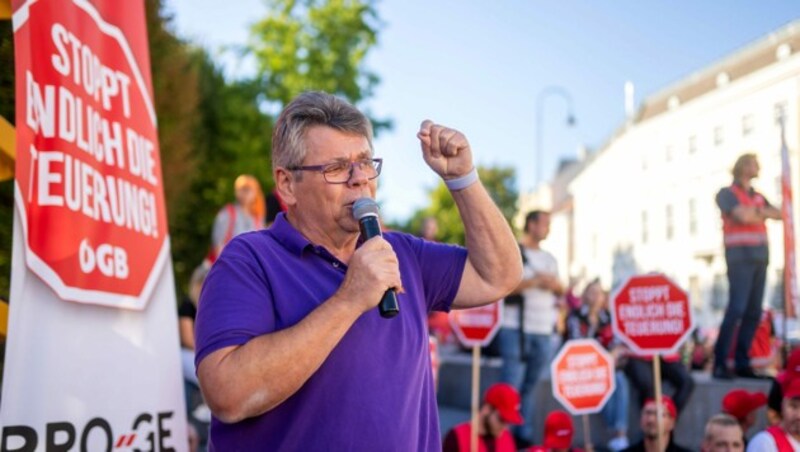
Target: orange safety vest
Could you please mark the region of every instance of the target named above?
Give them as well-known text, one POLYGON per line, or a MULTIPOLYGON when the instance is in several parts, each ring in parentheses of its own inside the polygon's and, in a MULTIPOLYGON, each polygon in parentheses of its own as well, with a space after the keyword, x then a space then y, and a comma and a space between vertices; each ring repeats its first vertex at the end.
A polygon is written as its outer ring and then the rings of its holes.
POLYGON ((776 425, 768 428, 766 430, 773 438, 776 444, 778 452, 794 452, 794 449, 789 440, 786 434, 780 426, 776 425))
MULTIPOLYGON (((468 422, 457 425, 453 430, 456 436, 458 445, 460 451, 470 451, 470 442, 471 424, 468 422)), ((517 450, 512 436, 509 430, 505 429, 495 441, 495 452, 514 452, 517 450)), ((478 452, 488 452, 488 449, 483 439, 479 435, 478 440, 478 452)))
MULTIPOLYGON (((763 221, 757 224, 743 224, 738 222, 734 219, 732 214, 722 213, 724 243, 726 247, 739 246, 753 246, 767 244, 767 237, 766 226, 763 221)), ((736 184, 731 184, 730 189, 734 194, 741 205, 755 207, 762 207, 766 206, 766 200, 762 195, 756 192, 752 198, 748 193, 736 184)))

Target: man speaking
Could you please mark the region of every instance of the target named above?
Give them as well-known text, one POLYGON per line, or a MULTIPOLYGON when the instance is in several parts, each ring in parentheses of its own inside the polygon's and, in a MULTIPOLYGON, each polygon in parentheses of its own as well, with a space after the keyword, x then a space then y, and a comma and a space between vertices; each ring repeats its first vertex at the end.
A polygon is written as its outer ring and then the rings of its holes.
POLYGON ((418 134, 425 163, 445 180, 459 209, 466 232, 466 249, 425 241, 397 232, 360 241, 359 224, 352 211, 356 199, 374 198, 383 161, 373 155, 371 126, 367 118, 351 105, 326 93, 310 92, 296 97, 279 116, 273 134, 273 174, 279 195, 287 204, 287 213, 279 215, 270 229, 237 236, 225 249, 207 278, 197 312, 197 361, 200 385, 213 414, 209 449, 221 451, 294 450, 432 451, 441 449, 437 411, 428 348, 426 319, 429 312, 478 306, 504 297, 521 279, 521 257, 512 232, 477 177, 469 144, 463 133, 425 120, 418 134), (400 314, 384 319, 377 308, 386 291, 395 288, 400 314))

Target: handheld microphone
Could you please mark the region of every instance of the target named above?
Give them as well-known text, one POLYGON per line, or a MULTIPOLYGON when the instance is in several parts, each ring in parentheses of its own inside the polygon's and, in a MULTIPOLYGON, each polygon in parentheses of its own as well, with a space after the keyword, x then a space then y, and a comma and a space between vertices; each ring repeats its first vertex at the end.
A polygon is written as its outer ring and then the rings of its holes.
MULTIPOLYGON (((359 221, 360 231, 365 240, 382 235, 378 219, 379 215, 379 208, 376 202, 370 198, 361 198, 356 200, 353 206, 353 215, 355 219, 359 221)), ((381 316, 385 318, 391 318, 395 316, 400 312, 395 289, 390 287, 384 294, 379 304, 379 311, 381 316)))

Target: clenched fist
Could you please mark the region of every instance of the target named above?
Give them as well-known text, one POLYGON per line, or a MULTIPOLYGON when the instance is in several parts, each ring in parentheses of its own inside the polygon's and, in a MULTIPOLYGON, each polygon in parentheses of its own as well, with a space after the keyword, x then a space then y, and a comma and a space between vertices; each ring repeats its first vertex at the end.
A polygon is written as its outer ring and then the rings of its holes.
POLYGON ((444 179, 454 179, 465 175, 473 169, 473 163, 470 145, 464 134, 454 129, 435 124, 429 120, 424 120, 421 125, 420 130, 417 135, 420 141, 425 162, 438 174, 444 179))

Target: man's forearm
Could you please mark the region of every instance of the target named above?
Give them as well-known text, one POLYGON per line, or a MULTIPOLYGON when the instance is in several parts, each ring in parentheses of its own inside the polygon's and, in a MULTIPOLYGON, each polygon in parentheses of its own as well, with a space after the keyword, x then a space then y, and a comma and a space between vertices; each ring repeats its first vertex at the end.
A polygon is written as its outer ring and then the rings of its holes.
POLYGON ((782 220, 782 213, 780 208, 772 206, 767 206, 763 208, 763 217, 776 220, 782 220))
POLYGON ((198 375, 203 393, 216 416, 224 422, 235 422, 267 412, 284 401, 296 392, 322 364, 360 314, 349 301, 333 296, 294 326, 255 338, 243 345, 223 348, 209 355, 199 364, 198 375))
POLYGON ((497 290, 488 301, 502 297, 518 286, 522 276, 522 264, 518 245, 508 224, 481 183, 476 183, 466 188, 452 193, 464 225, 469 262, 484 283, 497 290))

